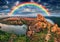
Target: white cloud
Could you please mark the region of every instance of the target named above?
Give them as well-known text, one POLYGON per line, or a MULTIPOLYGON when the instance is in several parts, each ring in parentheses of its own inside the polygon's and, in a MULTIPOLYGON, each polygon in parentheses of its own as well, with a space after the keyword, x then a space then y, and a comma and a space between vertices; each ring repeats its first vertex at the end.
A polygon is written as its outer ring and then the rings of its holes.
POLYGON ((19 1, 17 1, 16 0, 15 5, 18 5, 19 3, 19 1))

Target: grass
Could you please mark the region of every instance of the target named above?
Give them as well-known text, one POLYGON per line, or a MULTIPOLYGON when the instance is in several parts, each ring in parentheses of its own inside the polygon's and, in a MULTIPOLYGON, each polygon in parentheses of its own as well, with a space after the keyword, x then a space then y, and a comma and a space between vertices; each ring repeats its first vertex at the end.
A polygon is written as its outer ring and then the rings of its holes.
MULTIPOLYGON (((10 41, 15 42, 45 42, 45 38, 48 30, 46 28, 45 30, 38 33, 34 33, 36 34, 32 36, 31 39, 29 38, 25 35, 18 35, 5 32, 1 31, 0 32, 0 42, 12 42, 10 41)), ((56 34, 51 32, 51 39, 47 42, 54 42, 54 38, 57 38, 59 36, 57 35, 56 34)))

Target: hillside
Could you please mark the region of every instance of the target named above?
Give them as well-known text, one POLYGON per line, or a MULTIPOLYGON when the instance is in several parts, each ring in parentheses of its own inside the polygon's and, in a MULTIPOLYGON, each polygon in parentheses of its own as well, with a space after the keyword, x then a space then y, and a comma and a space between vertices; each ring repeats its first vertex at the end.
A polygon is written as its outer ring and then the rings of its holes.
MULTIPOLYGON (((26 24, 28 28, 27 29, 26 35, 18 35, 5 32, 1 31, 0 32, 0 38, 1 36, 0 41, 3 42, 60 42, 60 26, 59 28, 57 24, 52 24, 45 19, 46 18, 41 15, 39 14, 38 13, 37 18, 13 18, 3 19, 4 22, 7 21, 5 24, 7 24, 12 25, 14 21, 14 24, 20 24, 18 25, 25 24, 26 24), (11 24, 11 22, 12 22, 12 23, 11 24)), ((2 20, 1 22, 3 23, 2 20)))
POLYGON ((60 26, 59 28, 57 24, 52 24, 47 21, 46 20, 42 15, 38 14, 36 19, 34 19, 34 21, 30 24, 27 32, 27 36, 31 39, 31 42, 37 42, 38 41, 39 42, 39 41, 44 42, 60 42, 60 37, 59 39, 60 35, 60 26), (41 41, 41 40, 42 40, 43 41, 41 41), (36 41, 35 41, 35 40, 36 40, 36 41))

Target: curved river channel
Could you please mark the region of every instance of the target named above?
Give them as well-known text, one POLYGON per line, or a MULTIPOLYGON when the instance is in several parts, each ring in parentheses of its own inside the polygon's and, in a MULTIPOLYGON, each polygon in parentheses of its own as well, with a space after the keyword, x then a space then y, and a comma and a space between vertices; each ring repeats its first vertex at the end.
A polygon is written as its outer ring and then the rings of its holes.
POLYGON ((10 33, 14 33, 19 35, 24 34, 26 34, 27 28, 27 26, 25 25, 20 26, 18 25, 8 25, 0 23, 1 28, 0 29, 0 30, 10 33))

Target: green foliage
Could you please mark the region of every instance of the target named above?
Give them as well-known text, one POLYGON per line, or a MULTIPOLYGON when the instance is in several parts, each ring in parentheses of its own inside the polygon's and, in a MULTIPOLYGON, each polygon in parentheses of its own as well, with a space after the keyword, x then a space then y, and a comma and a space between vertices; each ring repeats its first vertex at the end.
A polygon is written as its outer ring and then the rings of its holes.
POLYGON ((28 23, 24 20, 21 20, 23 24, 27 24, 28 23))
MULTIPOLYGON (((46 29, 38 33, 34 33, 36 34, 34 35, 30 38, 25 35, 18 35, 14 34, 15 35, 16 35, 14 39, 12 35, 11 33, 9 33, 1 31, 0 32, 0 41, 3 42, 8 42, 9 40, 9 39, 13 39, 13 42, 45 42, 45 38, 48 30, 46 29), (13 38, 11 38, 11 37, 12 37, 13 38)), ((48 42, 54 42, 54 38, 58 38, 58 35, 56 33, 52 33, 51 31, 51 37, 48 42)))
POLYGON ((17 36, 17 38, 13 41, 16 42, 26 42, 26 36, 24 35, 21 35, 17 36))
POLYGON ((2 31, 0 31, 0 41, 5 42, 7 42, 10 36, 10 34, 2 31))
MULTIPOLYGON (((9 41, 9 39, 13 39, 13 42, 26 42, 26 36, 25 35, 16 35, 14 39, 13 36, 11 36, 13 34, 7 33, 7 32, 0 31, 0 40, 1 42, 8 42, 9 41), (12 37, 12 38, 11 38, 12 37)), ((15 34, 14 34, 15 35, 15 34)))

